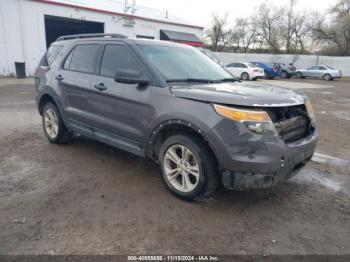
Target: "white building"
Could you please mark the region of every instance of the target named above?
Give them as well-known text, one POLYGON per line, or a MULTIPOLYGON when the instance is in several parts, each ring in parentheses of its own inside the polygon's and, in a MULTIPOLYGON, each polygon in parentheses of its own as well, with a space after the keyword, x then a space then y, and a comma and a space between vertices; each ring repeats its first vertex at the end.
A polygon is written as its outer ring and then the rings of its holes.
POLYGON ((133 37, 141 37, 182 42, 196 46, 202 46, 203 27, 194 24, 172 15, 165 11, 135 5, 131 3, 112 0, 0 0, 0 75, 7 75, 16 74, 16 62, 18 70, 25 69, 26 75, 32 75, 40 59, 50 44, 62 35, 89 33, 118 33, 133 37))

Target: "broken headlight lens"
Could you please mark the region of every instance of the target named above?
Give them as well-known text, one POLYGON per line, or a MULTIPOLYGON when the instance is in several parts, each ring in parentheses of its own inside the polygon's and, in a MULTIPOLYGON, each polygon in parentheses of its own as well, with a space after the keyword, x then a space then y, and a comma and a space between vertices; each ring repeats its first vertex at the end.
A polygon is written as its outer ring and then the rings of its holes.
POLYGON ((277 132, 273 123, 272 122, 270 117, 266 111, 260 110, 249 110, 223 106, 214 104, 215 111, 219 114, 229 119, 243 123, 249 130, 257 134, 265 134, 263 135, 269 134, 276 135, 277 132))
POLYGON ((315 123, 316 125, 316 120, 313 108, 311 104, 310 100, 307 100, 307 102, 305 104, 306 109, 309 117, 314 125, 315 123))

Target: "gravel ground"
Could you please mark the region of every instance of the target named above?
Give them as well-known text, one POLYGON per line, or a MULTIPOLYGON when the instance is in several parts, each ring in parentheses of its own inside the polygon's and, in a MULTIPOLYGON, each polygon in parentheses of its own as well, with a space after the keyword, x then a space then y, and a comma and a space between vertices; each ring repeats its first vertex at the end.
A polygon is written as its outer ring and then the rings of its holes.
POLYGON ((100 143, 81 137, 64 146, 49 144, 42 131, 40 118, 35 108, 33 80, 0 79, 0 254, 204 254, 350 254, 350 179, 349 174, 350 160, 350 81, 290 80, 287 85, 304 91, 311 97, 321 131, 317 152, 312 160, 302 172, 288 182, 274 189, 246 192, 234 192, 221 189, 206 201, 190 203, 179 200, 166 191, 162 183, 158 166, 152 162, 100 143))

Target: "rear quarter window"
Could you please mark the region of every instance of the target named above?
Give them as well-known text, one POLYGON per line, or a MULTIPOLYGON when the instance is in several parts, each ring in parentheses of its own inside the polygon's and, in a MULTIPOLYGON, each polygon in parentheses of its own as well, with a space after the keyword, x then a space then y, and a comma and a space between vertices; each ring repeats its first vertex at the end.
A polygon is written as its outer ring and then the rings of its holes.
POLYGON ((52 63, 58 55, 62 49, 63 47, 64 46, 60 46, 54 45, 55 46, 50 46, 46 53, 46 61, 47 65, 53 64, 52 63))

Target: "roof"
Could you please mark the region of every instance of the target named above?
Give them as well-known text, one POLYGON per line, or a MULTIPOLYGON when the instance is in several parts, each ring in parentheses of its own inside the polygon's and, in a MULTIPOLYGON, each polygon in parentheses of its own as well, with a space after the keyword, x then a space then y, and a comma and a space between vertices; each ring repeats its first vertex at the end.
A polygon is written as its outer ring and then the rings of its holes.
MULTIPOLYGON (((50 4, 69 7, 78 8, 90 11, 105 13, 118 16, 125 15, 124 11, 125 7, 125 2, 114 0, 100 0, 96 1, 82 0, 33 0, 33 1, 50 4)), ((137 5, 135 6, 136 12, 132 16, 129 11, 127 17, 145 20, 165 23, 190 27, 194 28, 203 29, 204 27, 185 20, 170 13, 164 10, 161 10, 137 5)))

